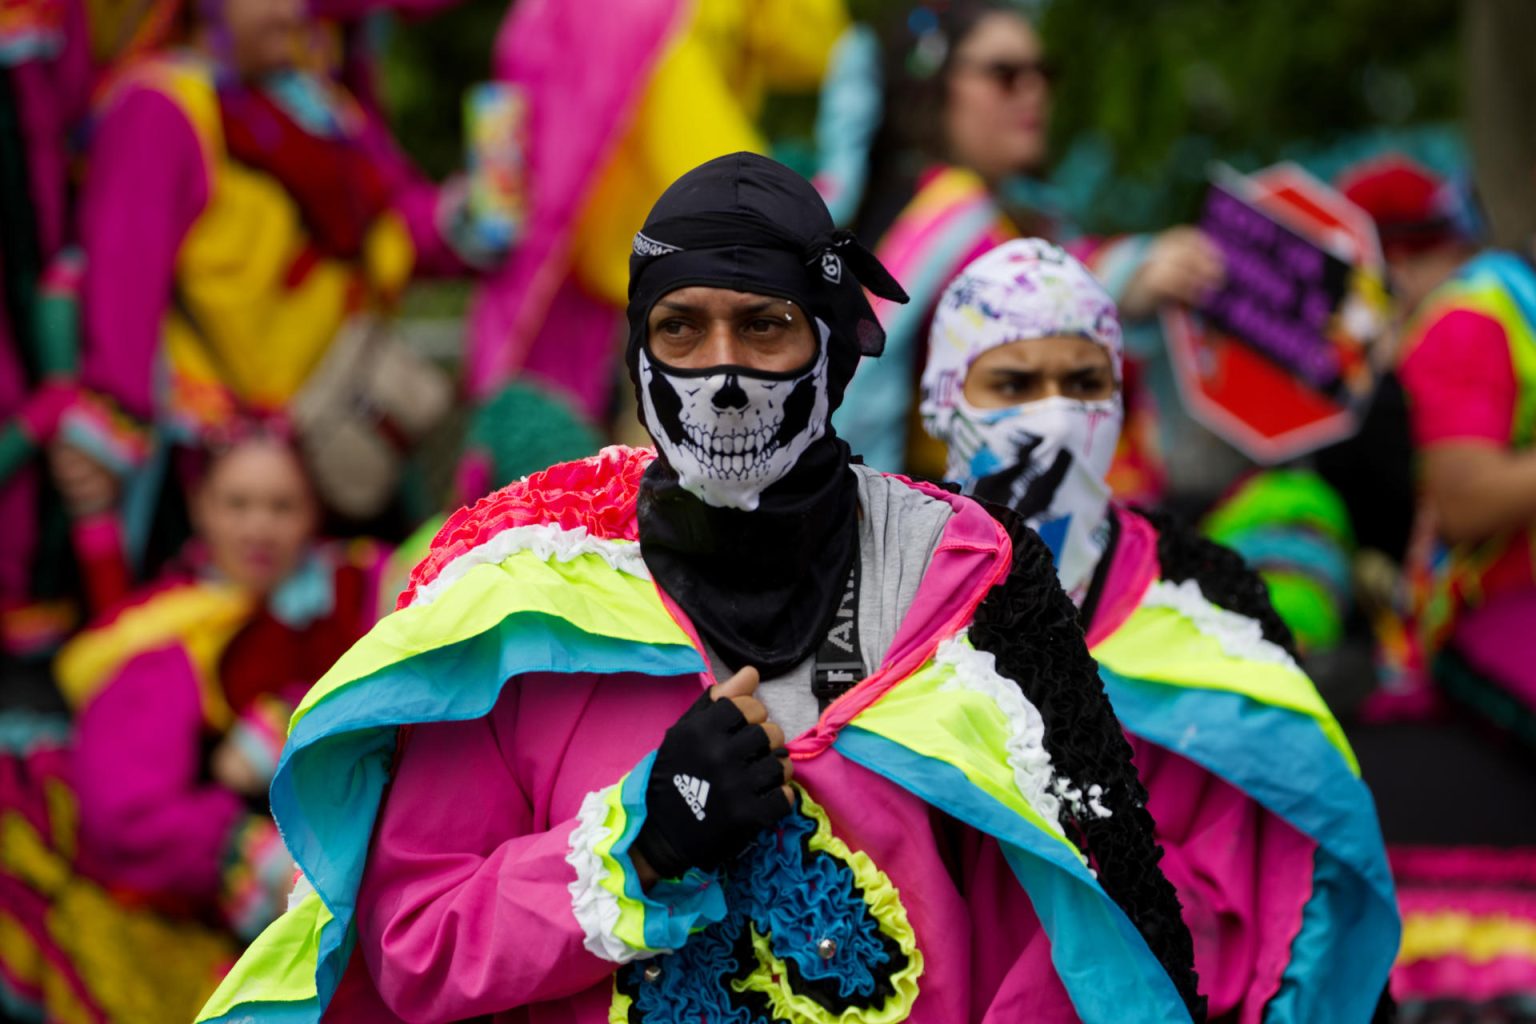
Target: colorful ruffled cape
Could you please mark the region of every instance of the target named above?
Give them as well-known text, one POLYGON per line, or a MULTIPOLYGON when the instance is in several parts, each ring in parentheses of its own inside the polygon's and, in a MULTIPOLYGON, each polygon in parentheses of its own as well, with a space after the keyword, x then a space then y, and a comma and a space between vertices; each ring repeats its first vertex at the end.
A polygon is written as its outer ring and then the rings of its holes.
MULTIPOLYGON (((1232 785, 1318 844, 1310 894, 1279 990, 1267 1006, 1267 1022, 1369 1021, 1390 971, 1401 933, 1394 888, 1373 801, 1342 728, 1288 650, 1268 638, 1258 620, 1214 604, 1197 579, 1169 580, 1145 549, 1142 558, 1124 557, 1131 570, 1105 587, 1116 602, 1096 617, 1087 639, 1116 713, 1129 732, 1184 757, 1232 785)), ((1121 551, 1154 543, 1147 523, 1122 511, 1121 551)))
MULTIPOLYGON (((633 673, 669 677, 707 671, 692 633, 650 579, 639 551, 634 501, 650 453, 611 447, 594 458, 551 468, 451 516, 390 615, 340 660, 296 711, 271 792, 273 812, 304 877, 291 909, 261 936, 207 1005, 199 1021, 318 1021, 335 992, 357 940, 357 891, 401 724, 474 719, 490 712, 504 688, 525 673, 633 673)), ((1015 750, 1040 726, 1038 714, 965 637, 969 611, 927 643, 899 653, 842 700, 841 717, 830 712, 807 741, 867 768, 996 840, 1049 935, 1053 961, 1079 1015, 1088 1022, 1121 1020, 1125 1006, 1138 1006, 1141 1020, 1189 1020, 1177 990, 1124 912, 1106 895, 1056 821, 1050 775, 1015 750)), ((648 758, 622 782, 598 793, 608 836, 594 848, 608 870, 596 899, 612 909, 612 933, 641 957, 678 945, 724 909, 696 891, 678 913, 643 892, 621 843, 642 824, 648 758)))

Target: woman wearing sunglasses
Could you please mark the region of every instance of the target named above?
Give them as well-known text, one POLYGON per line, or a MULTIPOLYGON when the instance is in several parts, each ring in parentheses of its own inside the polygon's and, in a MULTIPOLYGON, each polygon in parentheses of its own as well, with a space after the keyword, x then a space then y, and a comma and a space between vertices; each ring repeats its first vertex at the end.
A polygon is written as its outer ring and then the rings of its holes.
MULTIPOLYGON (((1060 238, 1067 226, 1017 197, 1046 160, 1054 70, 1032 25, 1010 4, 974 1, 915 8, 879 40, 866 28, 845 36, 824 90, 820 137, 824 171, 818 180, 836 216, 852 222, 861 238, 879 238, 878 255, 913 295, 910 306, 876 305, 888 335, 886 358, 862 366, 839 416, 838 431, 875 467, 937 477, 943 470, 943 457, 914 425, 916 386, 927 325, 941 290, 968 261, 1020 234, 1060 238)), ((1219 252, 1199 231, 1179 226, 1151 239, 1073 247, 1108 284, 1128 320, 1148 319, 1165 302, 1190 301, 1220 282, 1223 270, 1219 252)), ((1136 431, 1134 409, 1127 430, 1136 431)))

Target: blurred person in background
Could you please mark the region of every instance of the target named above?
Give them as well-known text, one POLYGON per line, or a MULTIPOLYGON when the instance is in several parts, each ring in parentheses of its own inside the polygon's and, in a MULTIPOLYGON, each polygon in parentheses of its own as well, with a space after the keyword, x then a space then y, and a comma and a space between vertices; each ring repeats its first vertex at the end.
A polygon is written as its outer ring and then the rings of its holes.
POLYGON ((378 122, 329 76, 315 22, 299 0, 219 0, 176 11, 179 44, 146 52, 124 63, 104 88, 95 111, 79 205, 79 235, 83 251, 81 381, 87 397, 65 414, 54 449, 55 469, 94 508, 120 512, 131 557, 142 555, 164 496, 185 474, 176 451, 240 416, 281 413, 306 384, 344 328, 371 314, 385 314, 413 273, 464 272, 470 262, 494 261, 494 255, 476 251, 457 233, 464 196, 416 177, 378 122))
POLYGON ((1536 853, 1530 821, 1509 809, 1510 790, 1530 791, 1533 701, 1529 638, 1536 615, 1531 567, 1532 489, 1521 506, 1520 466, 1531 459, 1530 398, 1536 291, 1530 251, 1478 253, 1486 230, 1467 187, 1397 155, 1389 155, 1354 169, 1340 185, 1377 222, 1398 307, 1391 362, 1360 436, 1340 448, 1358 448, 1346 469, 1357 487, 1375 489, 1363 525, 1398 545, 1390 571, 1382 571, 1372 620, 1379 642, 1379 686, 1361 710, 1364 720, 1429 720, 1431 728, 1397 734, 1410 738, 1413 767, 1391 765, 1395 774, 1423 787, 1422 773, 1446 773, 1445 757, 1462 758, 1454 771, 1456 791, 1489 794, 1489 801, 1470 800, 1453 822, 1419 828, 1400 820, 1389 851, 1403 917, 1404 939, 1392 985, 1406 1019, 1528 1020, 1536 978, 1536 953, 1525 939, 1536 922, 1536 853), (1395 483, 1397 462, 1417 462, 1417 494, 1395 483), (1479 751, 1476 760, 1457 753, 1459 744, 1479 751), (1421 754, 1443 743, 1432 759, 1421 754))
POLYGON ((1406 320, 1397 371, 1407 397, 1422 494, 1422 513, 1409 568, 1414 623, 1423 658, 1440 691, 1485 716, 1529 748, 1536 748, 1536 643, 1530 626, 1536 619, 1536 339, 1536 270, 1531 242, 1518 251, 1486 251, 1476 254, 1439 207, 1426 206, 1415 253, 1393 272, 1423 296, 1406 320))
POLYGON ((1442 285, 1479 251, 1483 227, 1467 182, 1437 174, 1403 154, 1390 152, 1345 169, 1337 183, 1339 191, 1373 218, 1385 257, 1397 326, 1396 340, 1430 294, 1442 285))
POLYGON ((68 588, 59 567, 63 533, 42 528, 56 499, 46 493, 46 476, 33 454, 52 432, 64 397, 57 380, 64 368, 50 343, 41 297, 51 266, 68 240, 69 136, 86 110, 93 73, 81 0, 27 0, 6 4, 0 16, 0 510, 0 514, 0 638, 0 654, 37 654, 51 648, 75 622, 69 606, 38 597, 61 598, 68 588))
MULTIPOLYGON (((208 447, 189 502, 196 536, 158 579, 67 643, 55 663, 60 688, 76 715, 70 764, 31 785, 45 794, 6 801, 13 810, 44 805, 48 812, 11 825, 0 883, 29 914, 34 952, 40 949, 48 971, 32 970, 49 1019, 83 1019, 64 1012, 71 1001, 112 1022, 188 1020, 245 944, 283 909, 294 869, 269 814, 266 795, 291 713, 305 691, 375 621, 384 549, 370 542, 324 543, 318 540, 319 505, 291 441, 276 424, 239 421, 208 447)), ((25 965, 12 964, 6 973, 25 978, 25 965)))
MULTIPOLYGON (((1053 65, 1033 27, 1013 4, 968 2, 915 7, 877 39, 868 30, 844 40, 822 104, 832 116, 827 160, 836 173, 822 179, 825 190, 862 237, 878 239, 877 254, 912 292, 911 306, 877 305, 891 340, 885 359, 862 367, 838 416, 839 430, 872 465, 934 477, 942 475, 943 457, 913 426, 925 331, 943 286, 971 259, 1018 234, 1062 237, 1070 228, 1029 200, 1028 178, 1046 163, 1053 65), (866 97, 851 104, 839 93, 852 89, 866 97)), ((1109 284, 1128 320, 1150 319, 1164 302, 1193 302, 1223 279, 1221 254, 1201 233, 1182 226, 1153 237, 1080 242, 1075 248, 1109 284)), ((1139 407, 1132 412, 1122 459, 1123 489, 1148 498, 1159 489, 1155 440, 1139 407)))
POLYGON ((1127 731, 1164 854, 1160 867, 1176 887, 1195 943, 1196 965, 1213 1019, 1366 1021, 1382 999, 1400 933, 1376 810, 1339 725, 1297 662, 1289 633, 1270 604, 1262 580, 1235 555, 1165 516, 1144 515, 1112 501, 1107 479, 1122 421, 1122 339, 1115 305, 1089 271, 1063 250, 1038 238, 1008 242, 969 264, 947 287, 933 319, 923 383, 923 425, 949 451, 946 477, 971 496, 1010 507, 1050 545, 1062 586, 1073 599, 1112 704, 1127 731))
MULTIPOLYGON (((0 278, 6 283, 0 309, 0 518, 10 526, 0 538, 0 650, 30 658, 48 654, 79 623, 79 596, 96 612, 123 595, 128 584, 117 546, 121 542, 110 514, 67 523, 35 452, 52 440, 72 396, 78 372, 78 302, 80 261, 74 246, 74 212, 70 202, 79 174, 70 167, 88 141, 91 97, 127 66, 157 52, 185 33, 184 5, 177 0, 26 0, 8 4, 0 21, 0 210, 0 278)), ((328 21, 319 46, 335 64, 333 70, 376 113, 361 16, 380 7, 402 7, 416 13, 442 6, 444 0, 316 0, 310 10, 328 21)))
POLYGON ((1423 561, 1429 544, 1412 545, 1420 498, 1407 397, 1398 370, 1399 348, 1426 298, 1450 278, 1477 252, 1484 229, 1469 187, 1457 178, 1441 176, 1401 153, 1389 152, 1344 169, 1336 183, 1342 194, 1372 217, 1386 259, 1394 322, 1372 355, 1380 367, 1377 385, 1355 436, 1316 453, 1313 464, 1344 504, 1358 547, 1353 569, 1355 594, 1377 642, 1377 689, 1360 709, 1367 717, 1426 713, 1434 703, 1412 628, 1405 566, 1423 561))
POLYGON ((768 92, 814 92, 832 46, 847 24, 842 0, 625 0, 520 0, 512 5, 492 51, 493 77, 522 88, 527 104, 528 215, 511 258, 475 292, 464 380, 471 397, 485 400, 514 377, 527 375, 561 391, 590 422, 613 423, 616 385, 621 381, 628 242, 663 189, 682 173, 712 157, 738 151, 767 152, 768 142, 755 122, 768 92))

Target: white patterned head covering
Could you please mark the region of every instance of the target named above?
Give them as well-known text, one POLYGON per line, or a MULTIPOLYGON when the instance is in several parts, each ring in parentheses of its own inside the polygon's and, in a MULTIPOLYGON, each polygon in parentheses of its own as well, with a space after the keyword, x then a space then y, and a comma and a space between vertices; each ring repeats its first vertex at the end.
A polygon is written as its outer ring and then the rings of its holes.
POLYGON ((1080 336, 1103 346, 1109 353, 1117 383, 1121 378, 1122 340, 1116 306, 1102 286, 1082 264, 1059 247, 1039 238, 1009 241, 972 261, 947 287, 940 300, 931 326, 928 358, 922 382, 921 412, 928 432, 940 440, 948 440, 950 424, 970 366, 987 350, 1016 341, 1057 336, 1080 336))

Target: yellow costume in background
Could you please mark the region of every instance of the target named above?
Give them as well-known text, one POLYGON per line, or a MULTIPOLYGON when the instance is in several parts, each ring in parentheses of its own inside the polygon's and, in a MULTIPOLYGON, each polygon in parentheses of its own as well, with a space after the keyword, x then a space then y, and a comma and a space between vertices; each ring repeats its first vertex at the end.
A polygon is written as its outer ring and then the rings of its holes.
POLYGON ((698 0, 692 18, 670 43, 642 95, 634 119, 605 164, 579 218, 572 249, 577 280, 593 295, 619 306, 625 305, 631 240, 661 192, 685 172, 717 156, 740 151, 765 152, 768 144, 755 125, 767 91, 804 92, 816 89, 833 46, 848 24, 841 0, 698 0))

